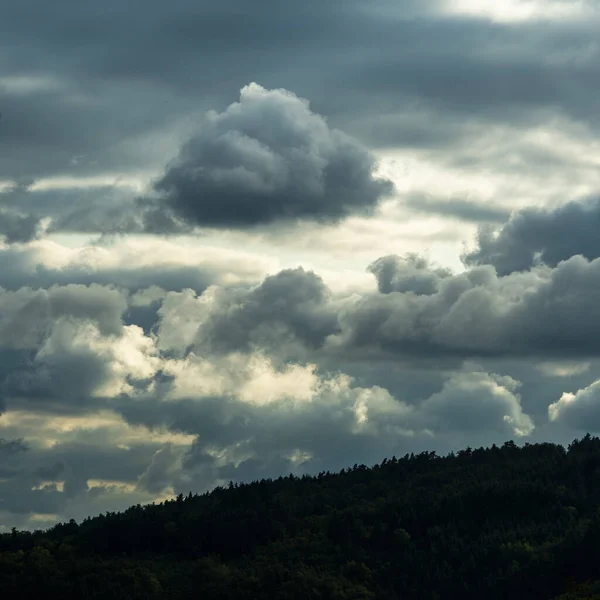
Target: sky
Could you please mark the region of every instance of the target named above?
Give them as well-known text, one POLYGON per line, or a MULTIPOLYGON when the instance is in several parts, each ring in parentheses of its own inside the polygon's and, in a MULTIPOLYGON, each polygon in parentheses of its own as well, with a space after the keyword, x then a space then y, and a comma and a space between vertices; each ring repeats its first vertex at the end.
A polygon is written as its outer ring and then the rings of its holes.
POLYGON ((519 444, 547 441, 563 444, 600 429, 600 43, 600 3, 595 0, 327 0, 220 0, 61 2, 59 6, 38 0, 7 0, 0 27, 0 531, 45 526, 241 481, 332 470, 426 450, 441 453, 513 440, 519 444))

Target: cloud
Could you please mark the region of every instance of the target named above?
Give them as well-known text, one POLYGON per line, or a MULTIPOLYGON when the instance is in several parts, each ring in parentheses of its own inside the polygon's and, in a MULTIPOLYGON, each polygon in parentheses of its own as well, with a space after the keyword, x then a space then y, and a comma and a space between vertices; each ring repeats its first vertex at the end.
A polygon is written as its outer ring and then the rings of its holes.
POLYGON ((419 258, 383 258, 371 267, 383 292, 334 297, 318 276, 302 269, 284 271, 266 278, 259 286, 232 288, 213 286, 199 296, 190 293, 170 294, 159 311, 158 346, 178 352, 221 353, 261 349, 273 356, 304 359, 308 356, 380 360, 393 357, 414 360, 478 357, 519 357, 565 359, 597 356, 596 339, 600 332, 594 323, 600 322, 594 290, 600 285, 600 260, 591 261, 575 256, 554 268, 544 267, 500 277, 491 266, 476 267, 463 273, 451 274, 436 267, 430 268, 419 258))
POLYGON ((44 219, 31 214, 27 215, 14 211, 8 209, 0 208, 0 234, 8 244, 19 242, 28 242, 39 237, 43 233, 46 224, 44 219))
MULTIPOLYGON (((529 273, 499 279, 489 266, 456 276, 414 256, 384 258, 373 268, 386 292, 336 297, 315 273, 299 268, 281 271, 256 285, 213 285, 199 295, 192 290, 165 293, 151 289, 132 295, 99 286, 66 286, 45 292, 60 298, 63 309, 28 346, 29 359, 11 371, 3 386, 11 408, 0 421, 0 435, 6 439, 24 438, 33 448, 7 467, 13 485, 10 490, 1 484, 2 508, 25 520, 29 514, 80 515, 180 491, 200 491, 226 481, 337 468, 356 462, 377 462, 383 456, 432 447, 449 449, 468 440, 531 436, 535 422, 521 403, 518 380, 470 364, 442 375, 436 370, 428 377, 429 387, 415 384, 411 395, 391 391, 382 385, 355 380, 343 370, 354 362, 343 357, 336 367, 329 341, 345 335, 360 306, 384 301, 402 313, 404 304, 433 312, 414 316, 413 330, 451 311, 464 295, 483 290, 501 306, 556 285, 559 279, 593 283, 596 266, 582 259, 529 273), (158 327, 152 332, 121 320, 129 305, 160 302, 158 327), (112 308, 102 317, 97 314, 96 297, 112 308), (431 275, 427 286, 413 280, 416 275, 431 275), (566 267, 582 272, 559 275, 566 267)), ((358 362, 368 370, 386 358, 374 347, 358 362)), ((14 305, 31 302, 31 289, 8 293, 14 305)), ((394 373, 408 390, 414 378, 402 367, 394 373)), ((459 348, 470 331, 461 325, 452 341, 459 348)), ((351 356, 360 346, 347 345, 344 356, 351 356)), ((395 355, 410 360, 410 352, 395 355)), ((448 350, 439 344, 439 355, 448 350)))
POLYGON ((175 448, 172 444, 168 443, 156 451, 149 466, 140 476, 136 485, 141 489, 156 494, 162 493, 166 488, 170 487, 177 477, 181 469, 182 453, 175 448))
POLYGON ((94 398, 109 398, 124 393, 135 395, 136 387, 144 385, 155 376, 159 363, 150 338, 144 336, 141 329, 134 325, 124 327, 122 337, 102 336, 94 325, 75 325, 64 322, 61 326, 55 327, 36 354, 32 365, 26 370, 18 370, 10 374, 4 384, 5 394, 13 399, 15 406, 17 398, 26 399, 35 406, 35 398, 41 401, 35 408, 42 410, 51 406, 56 410, 56 403, 61 402, 72 409, 79 404, 84 404, 94 398))
POLYGON ((39 468, 36 472, 37 475, 44 480, 57 481, 62 474, 64 473, 65 469, 65 464, 61 462, 57 462, 51 466, 43 466, 39 468))
POLYGON ((578 430, 588 432, 592 431, 596 432, 600 430, 600 381, 595 381, 588 386, 579 390, 575 393, 567 392, 563 393, 559 400, 549 405, 548 410, 548 415, 551 422, 563 424, 578 430))
MULTIPOLYGON (((26 12, 39 14, 44 25, 34 27, 20 8, 8 8, 0 32, 2 54, 12 58, 0 64, 0 104, 2 108, 0 143, 7 151, 0 153, 0 178, 60 171, 106 172, 111 169, 142 168, 165 152, 160 136, 153 136, 177 117, 209 108, 212 102, 222 102, 251 77, 275 85, 294 85, 299 79, 313 81, 306 91, 323 91, 323 76, 344 63, 342 51, 350 43, 374 42, 383 32, 391 40, 385 18, 367 12, 361 2, 333 2, 328 7, 313 5, 308 13, 304 3, 293 1, 284 10, 274 2, 261 2, 250 15, 241 0, 220 7, 206 1, 196 3, 185 0, 176 7, 152 3, 136 8, 110 0, 107 6, 114 18, 107 20, 104 11, 67 2, 70 18, 68 25, 36 0, 28 0, 26 12), (160 52, 147 32, 160 30, 162 42, 160 52), (313 69, 290 69, 290 60, 300 61, 313 69), (364 26, 365 20, 384 27, 384 31, 374 32, 364 26), (74 46, 83 60, 79 63, 71 59, 74 46), (332 43, 339 50, 323 54, 332 43), (80 36, 86 26, 90 36, 80 36), (73 166, 73 157, 83 157, 73 166), (317 63, 323 68, 313 74, 317 63), (110 49, 103 41, 111 39, 110 49)), ((403 5, 403 17, 424 10, 412 1, 403 5)))
POLYGON ((441 279, 438 293, 429 296, 395 292, 385 295, 366 297, 339 316, 340 333, 328 340, 331 349, 341 351, 359 348, 376 350, 392 355, 423 357, 428 355, 491 356, 573 357, 597 356, 595 338, 599 333, 594 326, 597 310, 593 298, 600 281, 600 260, 590 261, 576 256, 559 264, 555 269, 541 267, 525 273, 514 273, 500 278, 490 266, 476 267, 464 273, 441 279))
POLYGON ((28 452, 0 453, 2 475, 0 479, 0 508, 3 512, 3 531, 8 530, 11 525, 39 528, 36 515, 46 514, 49 527, 57 520, 79 519, 108 510, 122 510, 133 503, 153 501, 157 496, 136 487, 137 480, 148 468, 157 452, 170 443, 175 448, 187 448, 192 440, 163 431, 150 432, 146 429, 128 426, 115 412, 105 409, 77 416, 13 410, 0 420, 0 434, 14 437, 14 432, 22 432, 28 444, 28 452))
POLYGON ((471 16, 478 19, 488 19, 495 22, 519 22, 531 20, 550 21, 558 20, 583 19, 592 17, 594 8, 593 2, 577 0, 557 0, 546 2, 533 1, 524 3, 517 0, 502 0, 491 6, 486 6, 467 0, 460 0, 452 2, 446 2, 444 8, 452 14, 462 14, 471 16))
POLYGON ((536 369, 546 377, 551 378, 570 378, 584 374, 590 370, 591 362, 561 361, 559 362, 543 362, 536 365, 536 369))
POLYGON ((104 335, 120 335, 122 328, 122 316, 127 307, 127 300, 125 295, 113 288, 93 284, 89 286, 78 285, 54 286, 46 290, 42 289, 21 288, 16 291, 8 291, 0 289, 0 348, 36 348, 49 331, 58 327, 66 321, 73 320, 94 323, 104 335))
POLYGON ((420 194, 408 196, 405 202, 407 207, 416 212, 443 216, 465 221, 469 222, 482 223, 490 222, 495 223, 499 222, 502 223, 506 221, 510 215, 508 211, 499 206, 492 206, 477 202, 461 199, 452 198, 448 199, 442 199, 424 196, 420 194))
POLYGON ((8 407, 7 416, 17 409, 54 413, 83 413, 98 409, 101 399, 132 390, 154 376, 157 364, 152 339, 144 335, 142 329, 134 325, 125 325, 122 318, 128 307, 128 295, 111 287, 67 285, 63 287, 55 286, 46 290, 21 289, 15 292, 0 291, 0 304, 3 318, 0 322, 2 361, 0 372, 0 393, 3 405, 8 407))
POLYGON ((380 258, 368 267, 368 271, 374 274, 377 280, 379 291, 383 294, 388 294, 392 292, 413 292, 418 295, 434 295, 438 290, 440 280, 451 275, 451 272, 447 269, 431 267, 427 259, 416 254, 409 254, 402 258, 394 255, 380 258))
POLYGON ((286 345, 291 352, 309 348, 317 348, 323 345, 326 336, 337 330, 337 318, 334 305, 330 303, 331 293, 319 276, 302 268, 283 270, 275 275, 269 276, 258 286, 251 288, 220 288, 215 285, 198 297, 189 292, 169 293, 158 313, 160 320, 157 332, 159 346, 183 352, 190 345, 215 353, 238 351, 246 352, 255 349, 269 349, 276 353, 286 354, 286 345))
POLYGON ((130 237, 109 239, 72 248, 47 239, 21 245, 0 245, 0 287, 14 292, 23 287, 38 288, 49 288, 55 285, 92 285, 114 286, 134 292, 154 287, 169 291, 178 291, 188 288, 201 292, 213 283, 248 283, 258 281, 278 262, 271 257, 258 256, 244 250, 226 249, 215 245, 203 244, 191 245, 184 249, 180 243, 164 239, 130 237))
POLYGON ((533 420, 523 409, 517 392, 520 383, 511 378, 468 367, 448 377, 439 391, 410 405, 380 386, 365 388, 357 385, 345 374, 317 375, 314 370, 307 369, 305 379, 299 381, 296 367, 279 367, 269 359, 237 355, 229 361, 195 357, 192 368, 184 367, 177 373, 172 372, 174 393, 164 397, 142 397, 135 403, 121 402, 119 407, 128 422, 153 428, 161 426, 197 436, 178 473, 172 467, 180 459, 168 449, 156 456, 156 479, 161 490, 171 482, 175 487, 196 486, 209 481, 250 479, 283 472, 316 472, 324 463, 338 469, 359 459, 376 462, 378 452, 397 453, 443 440, 448 444, 465 434, 529 437, 534 429, 533 420), (281 377, 296 379, 296 385, 282 385, 281 377))
POLYGON ((519 396, 516 391, 520 383, 507 376, 501 376, 475 371, 455 374, 445 383, 443 389, 423 402, 420 408, 429 420, 435 430, 454 429, 465 432, 477 431, 484 427, 491 430, 497 428, 508 436, 524 437, 530 435, 534 429, 534 424, 530 416, 523 412, 519 396))
POLYGON ((22 439, 10 440, 6 440, 0 437, 0 456, 5 455, 12 455, 16 453, 27 451, 28 447, 22 439))
POLYGON ((481 229, 477 237, 478 247, 464 255, 464 261, 467 265, 486 264, 493 264, 501 275, 515 271, 523 271, 540 262, 552 266, 575 255, 582 255, 589 259, 600 258, 600 244, 597 233, 600 222, 600 199, 590 199, 583 201, 572 201, 553 209, 530 207, 515 213, 507 223, 497 232, 488 227, 481 229))
POLYGON ((298 0, 287 2, 285 11, 273 2, 261 2, 250 15, 242 0, 232 0, 225 5, 184 0, 175 6, 151 2, 141 10, 109 0, 105 7, 115 18, 108 20, 99 8, 67 2, 70 18, 68 25, 36 0, 27 0, 27 9, 7 7, 0 30, 0 54, 11 57, 0 64, 0 148, 0 178, 57 174, 127 172, 160 167, 161 162, 181 140, 171 134, 175 125, 213 106, 219 106, 249 80, 262 81, 267 88, 285 87, 312 99, 321 114, 327 114, 335 126, 379 146, 401 145, 435 147, 445 144, 455 147, 463 132, 462 125, 475 119, 531 124, 545 109, 594 124, 596 24, 593 18, 578 22, 510 23, 488 22, 463 14, 447 14, 445 2, 417 3, 411 0, 398 5, 379 0, 368 7, 360 1, 330 2, 326 7, 311 3, 311 12, 298 0), (441 125, 433 128, 428 120, 415 124, 415 102, 445 116, 441 125), (160 30, 162 43, 157 48, 148 32, 160 30), (27 14, 40 14, 40 24, 32 25, 27 14), (82 60, 72 60, 74 46, 82 60))
POLYGON ((140 328, 134 325, 123 327, 122 336, 104 335, 92 324, 63 322, 54 326, 48 336, 40 346, 33 358, 8 373, 2 385, 2 389, 11 409, 71 414, 79 412, 84 414, 107 406, 107 400, 123 394, 133 397, 140 391, 151 386, 161 364, 151 337, 145 336, 140 328))
POLYGON ((363 214, 373 209, 384 194, 392 193, 392 183, 373 176, 376 165, 373 155, 361 144, 337 130, 329 128, 325 120, 310 110, 308 102, 285 90, 267 90, 255 83, 242 88, 239 102, 231 105, 222 113, 210 112, 198 131, 182 148, 177 158, 154 185, 156 191, 162 194, 161 205, 192 224, 208 227, 246 227, 298 219, 314 219, 320 221, 334 221, 355 213, 363 214))

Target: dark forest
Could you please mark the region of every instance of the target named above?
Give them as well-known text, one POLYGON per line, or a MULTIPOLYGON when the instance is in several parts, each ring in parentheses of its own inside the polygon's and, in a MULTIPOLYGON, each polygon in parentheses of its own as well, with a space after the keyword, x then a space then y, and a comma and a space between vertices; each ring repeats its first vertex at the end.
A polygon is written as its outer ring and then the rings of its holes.
POLYGON ((466 449, 442 457, 431 451, 387 459, 375 466, 355 465, 338 473, 322 472, 315 476, 290 476, 219 487, 204 495, 182 494, 172 501, 131 508, 121 513, 107 513, 81 522, 60 523, 46 531, 13 531, 0 537, 0 589, 7 598, 49 597, 88 599, 322 599, 340 600, 480 598, 575 599, 600 599, 600 439, 588 435, 565 447, 549 443, 466 449))

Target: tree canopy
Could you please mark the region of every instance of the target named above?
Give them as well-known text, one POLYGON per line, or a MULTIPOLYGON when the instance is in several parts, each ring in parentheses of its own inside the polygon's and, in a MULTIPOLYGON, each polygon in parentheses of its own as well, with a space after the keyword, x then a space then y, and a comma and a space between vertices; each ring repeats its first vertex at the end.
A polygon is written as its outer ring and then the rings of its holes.
POLYGON ((375 466, 355 465, 338 473, 322 472, 315 476, 289 476, 221 487, 202 495, 180 494, 176 499, 85 519, 59 524, 45 531, 13 531, 0 536, 0 588, 6 597, 33 598, 45 593, 68 599, 180 599, 196 597, 210 599, 361 600, 518 598, 551 600, 600 599, 600 581, 596 581, 600 547, 600 439, 588 435, 566 447, 549 443, 468 448, 442 457, 431 451, 387 459, 375 466))

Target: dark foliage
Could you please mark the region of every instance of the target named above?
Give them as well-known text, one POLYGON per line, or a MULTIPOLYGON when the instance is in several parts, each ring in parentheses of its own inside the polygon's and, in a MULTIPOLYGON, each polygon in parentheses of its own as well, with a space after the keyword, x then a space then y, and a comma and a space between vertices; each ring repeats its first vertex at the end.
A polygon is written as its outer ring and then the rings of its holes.
POLYGON ((86 519, 81 524, 71 521, 42 532, 13 532, 0 536, 0 588, 5 598, 36 598, 43 594, 66 599, 300 599, 363 600, 426 599, 600 599, 600 471, 600 439, 588 435, 565 448, 554 444, 516 445, 509 441, 501 447, 469 449, 440 458, 433 451, 386 460, 372 468, 360 465, 336 474, 322 473, 315 477, 288 477, 220 488, 201 496, 180 496, 175 500, 86 519))

